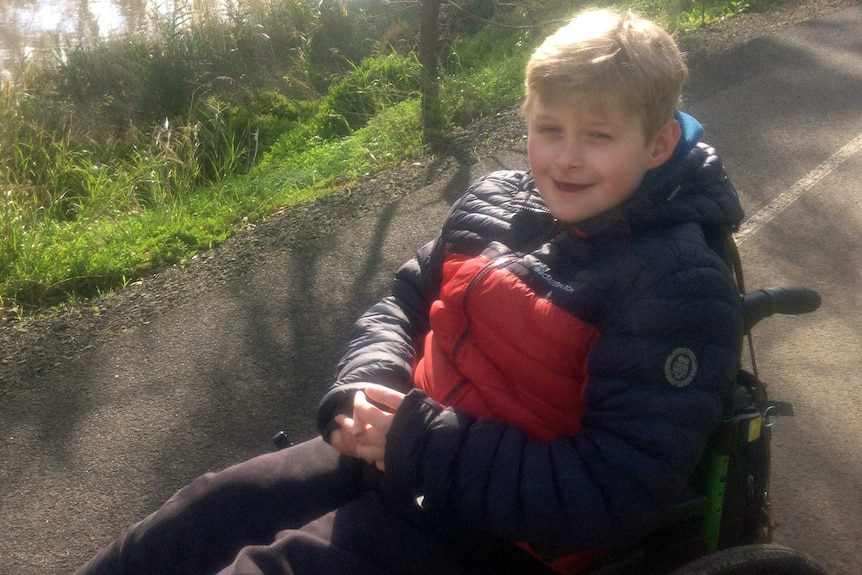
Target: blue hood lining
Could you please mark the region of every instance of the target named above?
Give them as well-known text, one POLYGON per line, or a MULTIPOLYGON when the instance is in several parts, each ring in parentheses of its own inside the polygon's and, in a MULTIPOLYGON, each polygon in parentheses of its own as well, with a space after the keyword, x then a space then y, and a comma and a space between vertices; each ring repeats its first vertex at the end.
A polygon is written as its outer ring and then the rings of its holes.
POLYGON ((681 129, 681 135, 676 147, 671 157, 662 165, 646 173, 639 190, 635 195, 651 190, 657 186, 664 178, 666 171, 688 152, 696 146, 703 135, 704 131, 703 126, 692 116, 683 112, 677 111, 674 118, 679 122, 681 129))

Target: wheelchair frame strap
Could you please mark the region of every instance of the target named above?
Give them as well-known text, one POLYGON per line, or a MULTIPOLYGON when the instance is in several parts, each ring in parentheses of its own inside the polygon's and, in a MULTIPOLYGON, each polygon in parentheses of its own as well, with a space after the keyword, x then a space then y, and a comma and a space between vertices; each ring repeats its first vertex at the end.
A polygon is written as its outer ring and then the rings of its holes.
MULTIPOLYGON (((745 295, 746 291, 741 259, 737 245, 731 228, 725 227, 725 243, 740 296, 741 297, 745 295)), ((748 349, 751 363, 752 373, 759 381, 759 377, 752 336, 750 329, 746 329, 744 335, 747 341, 748 349)))

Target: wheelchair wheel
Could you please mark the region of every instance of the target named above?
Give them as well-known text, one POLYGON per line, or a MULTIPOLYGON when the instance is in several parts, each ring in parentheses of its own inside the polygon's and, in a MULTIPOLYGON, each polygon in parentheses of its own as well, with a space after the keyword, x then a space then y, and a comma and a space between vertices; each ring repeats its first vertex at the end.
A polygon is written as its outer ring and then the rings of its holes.
POLYGON ((674 571, 669 575, 827 575, 827 571, 809 556, 786 547, 768 544, 756 544, 729 548, 702 557, 674 571))

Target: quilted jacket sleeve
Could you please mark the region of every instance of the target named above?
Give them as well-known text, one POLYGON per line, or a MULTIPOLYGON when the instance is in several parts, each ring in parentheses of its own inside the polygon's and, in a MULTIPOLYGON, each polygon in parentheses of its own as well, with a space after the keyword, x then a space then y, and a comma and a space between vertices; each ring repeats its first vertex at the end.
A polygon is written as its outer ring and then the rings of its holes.
POLYGON ((548 442, 529 440, 519 428, 494 420, 477 420, 455 409, 442 407, 417 390, 412 391, 396 414, 387 442, 386 469, 391 483, 414 496, 423 495, 425 508, 446 513, 504 538, 540 546, 564 546, 572 550, 628 544, 645 536, 679 495, 719 418, 724 390, 735 373, 740 319, 738 298, 724 271, 717 263, 712 267, 687 267, 665 277, 626 302, 620 313, 610 315, 592 352, 589 365, 590 380, 584 394, 588 408, 582 419, 582 433, 548 442))
POLYGON ((403 392, 409 391, 417 339, 428 331, 428 311, 439 290, 440 244, 439 240, 427 244, 420 249, 416 257, 405 264, 396 273, 391 294, 373 306, 361 316, 353 326, 347 347, 337 367, 336 383, 329 389, 320 402, 317 418, 318 428, 326 440, 334 427, 334 415, 350 412, 353 395, 371 383, 384 385, 403 392))

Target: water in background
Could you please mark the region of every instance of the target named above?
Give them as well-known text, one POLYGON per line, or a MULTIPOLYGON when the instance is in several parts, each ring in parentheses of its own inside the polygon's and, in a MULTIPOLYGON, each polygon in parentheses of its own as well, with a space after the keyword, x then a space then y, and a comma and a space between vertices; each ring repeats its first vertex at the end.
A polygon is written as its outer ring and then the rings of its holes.
POLYGON ((101 37, 107 37, 112 34, 139 30, 146 26, 153 11, 163 12, 174 7, 177 1, 161 0, 152 3, 147 0, 0 0, 0 70, 6 69, 25 58, 31 57, 35 49, 43 45, 46 38, 57 34, 68 35, 72 37, 91 36, 96 29, 101 37))

